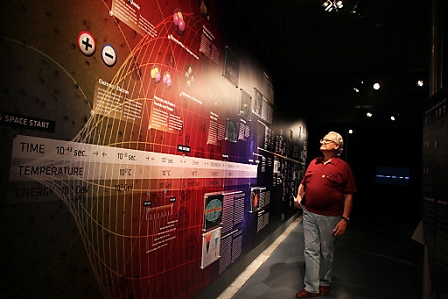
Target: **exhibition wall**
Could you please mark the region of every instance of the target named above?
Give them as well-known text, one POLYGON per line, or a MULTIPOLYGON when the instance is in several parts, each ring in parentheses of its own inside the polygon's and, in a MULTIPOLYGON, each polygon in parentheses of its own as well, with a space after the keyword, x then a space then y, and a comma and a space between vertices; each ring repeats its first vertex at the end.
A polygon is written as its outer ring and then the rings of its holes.
POLYGON ((446 90, 441 90, 435 94, 429 99, 424 113, 423 132, 422 184, 423 200, 423 205, 424 243, 427 249, 427 264, 425 268, 425 272, 430 279, 431 283, 429 287, 433 295, 441 298, 448 293, 446 282, 448 278, 448 202, 447 198, 448 188, 446 181, 448 174, 448 143, 446 138, 448 121, 447 114, 447 100, 448 98, 446 90))
MULTIPOLYGON (((275 119, 275 77, 268 63, 251 43, 243 43, 237 38, 241 33, 231 27, 229 17, 215 1, 195 0, 160 1, 153 0, 29 1, 3 1, 0 5, 1 100, 0 115, 1 158, 0 207, 2 277, 0 298, 193 298, 230 269, 284 223, 297 214, 291 200, 304 171, 307 155, 307 129, 303 119, 288 124, 275 119)), ((239 28, 245 36, 250 35, 249 28, 239 28)))
POLYGON ((448 7, 444 0, 436 0, 432 3, 432 32, 430 64, 430 97, 424 104, 422 142, 422 176, 423 214, 421 230, 421 241, 425 244, 423 298, 446 298, 448 293, 448 186, 446 181, 448 176, 448 153, 447 130, 448 126, 447 107, 448 94, 447 89, 448 83, 446 74, 448 70, 445 62, 448 55, 448 49, 445 45, 448 23, 447 15, 448 7))

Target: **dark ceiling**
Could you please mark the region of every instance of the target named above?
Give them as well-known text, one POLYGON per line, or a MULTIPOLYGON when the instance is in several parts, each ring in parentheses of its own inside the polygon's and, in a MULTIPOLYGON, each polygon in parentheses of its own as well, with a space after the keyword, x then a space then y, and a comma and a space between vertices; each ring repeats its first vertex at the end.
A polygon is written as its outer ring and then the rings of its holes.
POLYGON ((408 127, 420 122, 422 102, 428 98, 428 87, 419 88, 416 84, 418 79, 423 79, 427 85, 430 59, 431 24, 430 20, 431 1, 401 0, 343 0, 345 6, 338 11, 326 12, 321 5, 323 0, 247 0, 233 2, 248 25, 263 53, 275 71, 275 105, 282 117, 293 118, 302 112, 310 124, 364 124, 372 126, 385 125, 390 122, 390 115, 394 114, 397 118, 394 125, 408 127), (381 90, 374 91, 371 86, 376 80, 382 84, 381 90), (375 114, 370 120, 366 118, 367 110, 375 114), (357 13, 351 12, 357 4, 357 13), (353 91, 356 86, 361 92, 353 91))

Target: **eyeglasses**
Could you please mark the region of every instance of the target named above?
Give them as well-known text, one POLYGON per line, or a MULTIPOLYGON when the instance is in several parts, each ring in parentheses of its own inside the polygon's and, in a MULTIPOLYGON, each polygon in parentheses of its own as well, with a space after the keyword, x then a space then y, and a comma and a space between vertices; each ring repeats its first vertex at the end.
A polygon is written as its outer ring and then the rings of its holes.
POLYGON ((320 142, 322 144, 327 144, 332 143, 330 142, 336 143, 336 141, 325 139, 321 139, 320 142))

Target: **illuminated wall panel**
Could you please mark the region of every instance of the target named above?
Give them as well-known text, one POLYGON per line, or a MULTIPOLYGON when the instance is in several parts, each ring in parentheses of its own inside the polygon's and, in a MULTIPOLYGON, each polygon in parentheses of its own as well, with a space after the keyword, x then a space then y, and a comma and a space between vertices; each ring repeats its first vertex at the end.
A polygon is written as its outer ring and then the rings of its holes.
POLYGON ((1 253, 2 277, 0 298, 193 298, 250 251, 283 222, 295 213, 291 197, 303 172, 306 156, 306 126, 277 126, 273 117, 274 87, 263 64, 257 63, 249 49, 237 52, 219 31, 220 15, 212 1, 133 1, 119 0, 97 1, 5 1, 1 2, 1 86, 2 104, 0 109, 1 163, 1 253))

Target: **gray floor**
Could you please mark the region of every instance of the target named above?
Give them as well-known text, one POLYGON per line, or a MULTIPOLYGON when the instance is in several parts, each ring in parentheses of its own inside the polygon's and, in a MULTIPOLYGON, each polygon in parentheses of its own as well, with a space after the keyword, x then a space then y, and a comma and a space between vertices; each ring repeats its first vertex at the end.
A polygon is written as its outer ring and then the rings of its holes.
MULTIPOLYGON (((423 246, 411 238, 418 223, 394 222, 368 218, 361 221, 352 221, 345 235, 339 238, 336 243, 333 284, 328 299, 386 299, 390 298, 417 299, 422 299, 423 246)), ((231 285, 238 288, 235 294, 219 297, 236 299, 267 298, 271 299, 282 298, 295 298, 295 293, 303 287, 304 264, 303 253, 303 227, 301 221, 296 221, 294 227, 280 240, 278 245, 257 267, 254 273, 249 278, 241 277, 231 285)))

